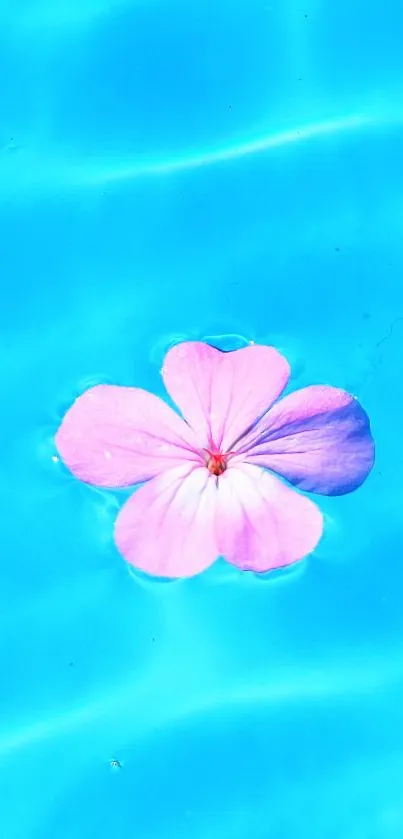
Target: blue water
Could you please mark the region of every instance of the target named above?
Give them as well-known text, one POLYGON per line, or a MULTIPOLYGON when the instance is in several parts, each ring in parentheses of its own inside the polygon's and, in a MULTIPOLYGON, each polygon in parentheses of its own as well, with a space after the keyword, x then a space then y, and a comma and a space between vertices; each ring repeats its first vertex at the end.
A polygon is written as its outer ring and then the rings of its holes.
POLYGON ((0 274, 1 456, 0 575, 0 835, 7 839, 111 839, 401 839, 403 832, 403 655, 402 484, 403 238, 403 12, 400 0, 363 4, 355 0, 326 3, 313 0, 202 0, 2 0, 0 7, 0 274), (292 362, 295 387, 320 381, 350 389, 369 412, 377 445, 377 465, 364 487, 351 496, 321 500, 327 531, 317 551, 294 572, 259 580, 219 563, 197 579, 170 584, 132 578, 112 543, 112 528, 121 497, 82 486, 53 461, 52 439, 65 410, 85 387, 99 381, 141 386, 162 395, 160 369, 164 351, 174 339, 210 338, 227 349, 252 340, 275 344, 292 362))

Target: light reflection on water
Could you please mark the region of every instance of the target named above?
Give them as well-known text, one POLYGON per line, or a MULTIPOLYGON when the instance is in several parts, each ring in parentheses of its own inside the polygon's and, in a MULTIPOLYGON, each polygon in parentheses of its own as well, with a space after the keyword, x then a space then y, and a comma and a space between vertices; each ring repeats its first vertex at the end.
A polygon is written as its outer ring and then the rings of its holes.
MULTIPOLYGON (((401 822, 398 793, 402 766, 400 733, 385 738, 385 726, 375 723, 385 702, 370 697, 378 686, 368 673, 358 679, 342 665, 326 675, 307 671, 304 683, 290 674, 288 680, 258 692, 241 687, 229 697, 212 696, 207 704, 184 710, 169 720, 160 706, 160 724, 150 728, 136 701, 111 703, 82 710, 80 725, 64 727, 59 724, 59 737, 41 738, 41 765, 36 764, 35 742, 26 743, 21 755, 8 755, 8 779, 18 777, 18 767, 34 772, 33 786, 35 795, 45 779, 54 803, 46 814, 36 804, 39 831, 56 832, 64 839, 73 836, 83 839, 90 832, 137 829, 154 838, 164 831, 187 829, 187 836, 243 836, 248 823, 252 837, 264 837, 271 828, 278 837, 298 836, 306 823, 315 839, 323 835, 380 836, 383 828, 388 836, 398 839, 401 822), (118 759, 122 769, 111 775, 110 759, 118 759), (151 805, 157 794, 160 807, 151 805), (82 724, 87 730, 83 743, 82 724), (386 775, 388 782, 386 792, 383 786, 386 775)), ((386 705, 392 723, 397 723, 398 690, 386 705)), ((390 690, 391 684, 384 681, 382 687, 390 690)), ((28 789, 28 803, 34 794, 28 789)))

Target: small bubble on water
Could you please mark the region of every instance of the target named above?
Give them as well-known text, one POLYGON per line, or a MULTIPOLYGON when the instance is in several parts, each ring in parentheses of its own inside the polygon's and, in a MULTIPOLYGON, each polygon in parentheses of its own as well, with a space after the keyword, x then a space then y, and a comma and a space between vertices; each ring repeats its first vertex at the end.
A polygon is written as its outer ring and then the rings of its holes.
POLYGON ((118 770, 122 769, 122 764, 119 760, 115 759, 111 759, 109 763, 110 768, 114 770, 118 770))
POLYGON ((58 454, 55 444, 54 435, 54 429, 52 428, 51 432, 44 435, 42 430, 36 435, 32 442, 36 457, 40 464, 42 469, 52 473, 53 479, 55 475, 55 469, 62 466, 62 461, 58 454))

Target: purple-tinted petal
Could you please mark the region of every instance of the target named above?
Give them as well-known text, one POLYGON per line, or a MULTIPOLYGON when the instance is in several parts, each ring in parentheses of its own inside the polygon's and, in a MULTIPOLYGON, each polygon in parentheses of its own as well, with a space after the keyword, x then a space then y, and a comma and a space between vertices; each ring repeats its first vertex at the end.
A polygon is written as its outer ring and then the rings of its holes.
POLYGON ((64 417, 55 437, 56 445, 62 459, 74 475, 83 481, 100 487, 125 487, 144 481, 184 461, 200 461, 193 449, 196 442, 192 431, 174 411, 156 396, 140 389, 106 385, 100 385, 90 389, 77 399, 64 417))
POLYGON ((285 358, 272 347, 253 345, 234 351, 226 353, 201 342, 185 342, 175 346, 167 353, 163 368, 164 383, 169 393, 197 435, 201 446, 206 447, 215 446, 224 451, 229 451, 238 438, 269 408, 282 392, 289 378, 289 365, 285 358))
POLYGON ((356 399, 343 390, 326 386, 311 386, 295 392, 280 400, 239 444, 238 451, 245 461, 267 468, 280 475, 300 489, 326 495, 341 495, 352 491, 361 485, 371 470, 374 460, 374 447, 368 416, 356 399))
POLYGON ((219 551, 229 561, 242 569, 262 572, 294 563, 312 552, 321 537, 323 526, 322 514, 313 502, 298 493, 269 473, 247 463, 229 469, 220 477, 216 516, 216 528, 219 551))
POLYGON ((193 467, 185 464, 154 479, 135 492, 122 508, 115 525, 115 540, 117 547, 127 562, 150 575, 162 577, 190 577, 199 573, 213 563, 218 554, 214 530, 214 516, 217 487, 215 480, 205 467, 193 467))

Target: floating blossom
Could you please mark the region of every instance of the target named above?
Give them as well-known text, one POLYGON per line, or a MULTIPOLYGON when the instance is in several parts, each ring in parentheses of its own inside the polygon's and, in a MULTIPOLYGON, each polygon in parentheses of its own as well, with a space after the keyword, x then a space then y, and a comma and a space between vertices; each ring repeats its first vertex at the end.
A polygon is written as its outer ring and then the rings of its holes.
POLYGON ((139 388, 101 385, 88 389, 67 412, 56 435, 57 451, 74 476, 93 486, 115 488, 144 484, 126 502, 117 517, 114 536, 117 547, 127 562, 151 575, 167 577, 190 577, 206 569, 220 556, 242 569, 263 572, 294 563, 313 551, 322 535, 323 518, 318 506, 297 490, 325 495, 343 495, 360 487, 374 464, 374 448, 368 417, 358 401, 345 391, 330 386, 310 386, 294 392, 277 401, 289 381, 290 369, 287 360, 273 347, 254 345, 227 353, 200 342, 185 342, 171 348, 165 358, 162 373, 167 391, 181 411, 182 417, 156 396, 139 388))

